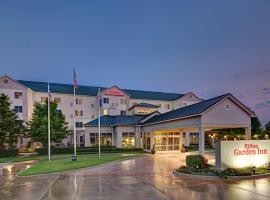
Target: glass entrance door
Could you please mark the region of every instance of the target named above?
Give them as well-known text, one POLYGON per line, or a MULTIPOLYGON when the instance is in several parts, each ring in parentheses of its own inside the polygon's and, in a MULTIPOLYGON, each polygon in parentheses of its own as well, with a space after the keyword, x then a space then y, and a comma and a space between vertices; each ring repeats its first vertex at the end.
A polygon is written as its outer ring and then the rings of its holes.
POLYGON ((167 151, 180 150, 181 145, 180 134, 179 132, 168 132, 166 133, 158 134, 154 134, 154 140, 155 150, 158 151, 167 151))

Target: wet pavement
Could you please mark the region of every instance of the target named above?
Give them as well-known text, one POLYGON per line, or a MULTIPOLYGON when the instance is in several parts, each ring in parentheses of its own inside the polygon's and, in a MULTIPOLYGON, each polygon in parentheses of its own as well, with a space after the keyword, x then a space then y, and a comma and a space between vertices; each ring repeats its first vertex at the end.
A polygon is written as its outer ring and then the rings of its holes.
MULTIPOLYGON (((191 199, 212 200, 216 199, 227 200, 238 200, 242 199, 253 200, 261 200, 270 199, 270 178, 266 178, 254 180, 232 181, 226 181, 218 180, 212 181, 191 179, 187 178, 183 179, 172 176, 172 170, 183 164, 186 158, 182 155, 159 155, 157 156, 149 156, 133 158, 129 160, 117 161, 107 165, 93 168, 74 171, 55 175, 56 174, 36 177, 15 177, 11 175, 7 176, 0 176, 0 199, 63 199, 67 200, 72 199, 110 200, 114 199, 121 200, 126 199, 131 200, 135 199, 139 200, 184 199, 188 200, 191 199)), ((211 160, 213 156, 207 156, 211 160)))

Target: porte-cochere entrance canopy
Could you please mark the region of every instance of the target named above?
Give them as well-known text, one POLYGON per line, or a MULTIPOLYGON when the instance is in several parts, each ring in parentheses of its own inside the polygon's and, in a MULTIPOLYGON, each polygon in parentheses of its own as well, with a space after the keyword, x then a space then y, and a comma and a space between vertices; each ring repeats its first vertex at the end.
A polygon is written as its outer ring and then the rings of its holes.
MULTIPOLYGON (((149 150, 154 147, 158 150, 180 150, 183 142, 183 133, 196 132, 199 132, 199 151, 202 156, 204 153, 204 145, 205 131, 214 129, 235 128, 244 128, 245 130, 246 139, 250 139, 251 135, 251 118, 254 114, 243 104, 231 94, 227 94, 206 100, 168 112, 161 114, 157 112, 142 116, 137 115, 127 116, 105 116, 101 117, 101 125, 102 129, 101 132, 105 131, 111 131, 113 134, 113 146, 122 147, 122 137, 123 133, 130 132, 134 133, 135 146, 144 148, 149 150)), ((98 120, 96 119, 86 124, 86 134, 97 130, 98 120)))

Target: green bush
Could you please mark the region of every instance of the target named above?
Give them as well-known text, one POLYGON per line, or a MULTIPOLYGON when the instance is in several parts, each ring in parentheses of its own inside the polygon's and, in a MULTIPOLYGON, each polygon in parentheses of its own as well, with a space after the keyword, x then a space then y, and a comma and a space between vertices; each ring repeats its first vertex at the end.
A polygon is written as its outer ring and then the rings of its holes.
POLYGON ((17 156, 19 151, 20 150, 15 149, 13 150, 0 150, 0 156, 1 158, 6 157, 10 157, 17 156))
MULTIPOLYGON (((118 153, 141 152, 145 152, 140 148, 125 148, 107 147, 101 147, 101 153, 118 153)), ((83 154, 92 153, 94 154, 98 153, 98 147, 78 147, 77 150, 77 154, 83 154)), ((74 152, 74 148, 70 148, 51 148, 51 153, 54 154, 73 154, 74 152)), ((35 151, 40 155, 47 155, 48 153, 48 149, 46 148, 39 148, 35 151)))
POLYGON ((229 176, 249 176, 253 175, 253 172, 251 167, 246 167, 248 168, 226 168, 228 169, 224 170, 224 173, 228 175, 229 176))
POLYGON ((200 155, 189 155, 187 156, 186 157, 186 165, 188 168, 197 169, 204 169, 208 167, 209 167, 208 160, 204 157, 200 155))

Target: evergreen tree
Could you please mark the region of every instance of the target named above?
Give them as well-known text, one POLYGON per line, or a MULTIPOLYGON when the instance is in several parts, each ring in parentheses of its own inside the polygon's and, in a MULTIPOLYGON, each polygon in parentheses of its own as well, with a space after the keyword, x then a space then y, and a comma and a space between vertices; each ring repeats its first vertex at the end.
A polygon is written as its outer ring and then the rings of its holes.
POLYGON ((268 121, 268 122, 265 126, 265 132, 266 134, 270 134, 270 121, 268 121))
POLYGON ((254 117, 252 118, 251 119, 251 128, 252 126, 251 132, 253 136, 256 135, 259 137, 257 138, 261 138, 262 136, 262 125, 258 117, 254 117))
MULTIPOLYGON (((36 103, 34 107, 34 110, 31 121, 27 124, 29 124, 28 137, 32 139, 32 141, 39 142, 40 142, 45 145, 49 144, 48 143, 48 101, 44 104, 36 103)), ((57 143, 61 142, 61 140, 67 137, 68 131, 67 122, 65 121, 65 117, 62 113, 57 111, 57 103, 55 102, 51 102, 50 105, 50 119, 51 141, 57 143)))
POLYGON ((19 137, 19 136, 24 135, 26 130, 24 124, 23 120, 20 120, 18 116, 12 108, 11 110, 11 104, 7 95, 1 93, 0 98, 0 148, 4 148, 5 143, 6 144, 10 147, 15 144, 16 144, 19 137))

